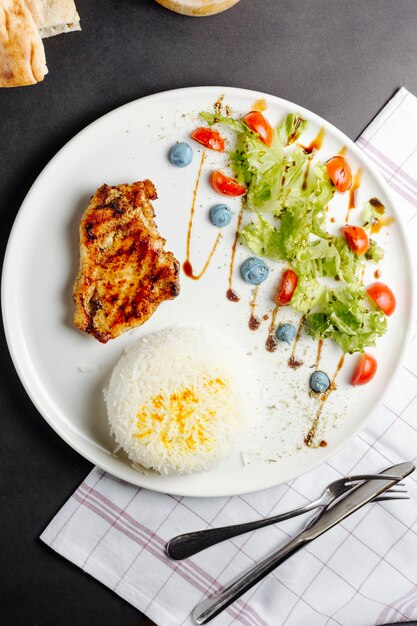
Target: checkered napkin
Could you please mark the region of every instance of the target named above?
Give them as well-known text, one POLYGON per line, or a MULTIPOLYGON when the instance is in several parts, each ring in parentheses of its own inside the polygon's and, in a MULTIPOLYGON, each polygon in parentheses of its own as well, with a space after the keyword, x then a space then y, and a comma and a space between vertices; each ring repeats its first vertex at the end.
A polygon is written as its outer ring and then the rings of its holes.
MULTIPOLYGON (((287 484, 249 495, 208 499, 180 498, 151 492, 125 483, 96 468, 90 473, 42 534, 41 539, 52 548, 106 585, 161 626, 183 626, 193 624, 190 613, 195 605, 286 541, 304 522, 293 520, 239 537, 182 562, 171 562, 165 555, 165 544, 170 538, 185 531, 225 525, 275 514, 304 504, 317 495, 320 487, 346 474, 372 472, 404 460, 415 460, 417 452, 417 329, 396 385, 364 431, 329 462, 287 484)), ((399 503, 384 503, 365 507, 292 557, 214 620, 216 625, 273 626, 327 625, 368 626, 417 618, 417 479, 412 475, 406 484, 413 499, 399 503)), ((356 142, 385 176, 408 225, 410 237, 417 241, 417 99, 402 87, 356 142)))

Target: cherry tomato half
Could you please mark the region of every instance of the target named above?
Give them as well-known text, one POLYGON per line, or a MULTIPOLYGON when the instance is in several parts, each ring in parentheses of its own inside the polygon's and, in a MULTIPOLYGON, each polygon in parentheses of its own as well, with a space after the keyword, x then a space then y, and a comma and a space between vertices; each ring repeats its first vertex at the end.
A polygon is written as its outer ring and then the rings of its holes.
POLYGON ((326 164, 327 170, 332 181, 338 191, 342 192, 346 191, 350 189, 352 185, 352 172, 350 167, 345 158, 341 156, 335 156, 330 159, 326 164))
POLYGON ((363 228, 356 226, 346 225, 340 229, 346 240, 348 245, 357 255, 361 255, 365 253, 369 248, 369 238, 366 232, 363 228))
POLYGON ((246 193, 246 188, 238 183, 236 180, 225 175, 219 170, 215 170, 211 175, 210 180, 212 186, 215 191, 223 195, 228 196, 240 196, 246 193))
POLYGON ((381 282, 375 282, 368 286, 367 291, 368 295, 374 302, 385 314, 385 315, 390 316, 394 312, 396 305, 396 300, 394 295, 390 288, 385 284, 381 282))
POLYGON ((278 290, 277 291, 275 300, 277 305, 287 305, 291 300, 298 283, 298 278, 295 272, 290 269, 288 269, 283 272, 278 290))
POLYGON ((273 130, 271 126, 261 112, 257 111, 252 111, 244 117, 244 121, 249 127, 249 128, 255 132, 263 143, 269 147, 272 143, 273 139, 273 130))
POLYGON ((225 141, 219 132, 210 128, 201 127, 192 132, 190 137, 206 147, 220 152, 224 152, 225 148, 225 141))
POLYGON ((377 370, 377 362, 375 358, 371 355, 367 353, 361 355, 353 374, 351 381, 351 385, 355 386, 367 384, 369 381, 373 379, 377 370))

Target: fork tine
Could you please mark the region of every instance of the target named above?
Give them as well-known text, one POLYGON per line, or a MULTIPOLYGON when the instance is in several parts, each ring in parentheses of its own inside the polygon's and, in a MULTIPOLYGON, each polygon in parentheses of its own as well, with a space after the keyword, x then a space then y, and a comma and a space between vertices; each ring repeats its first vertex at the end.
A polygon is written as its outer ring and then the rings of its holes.
POLYGON ((408 500, 411 498, 408 496, 381 496, 374 499, 373 502, 389 501, 402 500, 408 500))
MULTIPOLYGON (((353 487, 360 484, 364 482, 363 478, 358 480, 350 481, 346 481, 345 483, 345 487, 353 487)), ((405 487, 405 483, 403 482, 399 482, 395 484, 395 488, 398 487, 405 487)), ((390 488, 391 491, 394 488, 390 488)))
POLYGON ((408 493, 407 490, 408 489, 401 489, 391 488, 386 491, 388 493, 408 493))
MULTIPOLYGON (((404 487, 405 485, 405 483, 403 482, 397 482, 395 485, 395 487, 400 486, 404 487)), ((363 480, 361 481, 362 480, 358 481, 354 481, 354 484, 357 484, 358 482, 363 482, 363 480)))

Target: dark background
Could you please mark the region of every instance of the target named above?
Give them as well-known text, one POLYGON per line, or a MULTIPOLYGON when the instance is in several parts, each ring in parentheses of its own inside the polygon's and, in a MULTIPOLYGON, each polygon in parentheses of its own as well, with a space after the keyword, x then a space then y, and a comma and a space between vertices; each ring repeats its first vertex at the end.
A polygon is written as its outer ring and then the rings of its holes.
MULTIPOLYGON (((78 131, 106 112, 133 99, 167 89, 197 85, 228 85, 260 90, 286 98, 318 113, 354 139, 402 84, 417 95, 417 3, 410 0, 244 0, 228 11, 213 17, 191 18, 172 13, 149 0, 77 0, 83 31, 59 36, 45 41, 49 74, 40 85, 0 91, 0 248, 3 255, 11 225, 23 199, 33 181, 52 156, 78 131)), ((0 368, 1 445, 0 450, 0 624, 7 626, 88 626, 98 624, 108 626, 138 626, 150 623, 124 601, 44 546, 37 537, 92 466, 63 443, 36 412, 18 380, 1 333, 0 368)))

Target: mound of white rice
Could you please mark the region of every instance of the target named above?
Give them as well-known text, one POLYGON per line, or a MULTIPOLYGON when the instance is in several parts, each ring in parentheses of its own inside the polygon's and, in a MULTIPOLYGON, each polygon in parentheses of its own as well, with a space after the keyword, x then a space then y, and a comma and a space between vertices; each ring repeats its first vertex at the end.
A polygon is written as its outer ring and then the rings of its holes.
POLYGON ((247 395, 250 383, 245 357, 235 347, 222 337, 206 329, 188 328, 169 328, 144 337, 128 348, 114 369, 106 395, 109 423, 117 442, 127 453, 133 463, 156 470, 162 474, 197 472, 210 469, 231 451, 241 436, 247 421, 248 403, 247 395))

